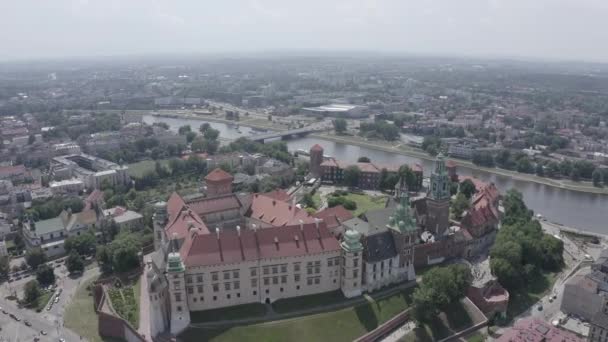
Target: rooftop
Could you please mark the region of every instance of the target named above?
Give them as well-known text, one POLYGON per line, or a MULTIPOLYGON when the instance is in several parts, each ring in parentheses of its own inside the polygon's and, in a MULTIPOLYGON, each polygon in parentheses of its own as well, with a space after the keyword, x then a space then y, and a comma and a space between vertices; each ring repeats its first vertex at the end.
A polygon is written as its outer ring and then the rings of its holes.
POLYGON ((216 168, 207 175, 204 179, 207 181, 217 182, 218 181, 224 181, 229 180, 231 183, 233 179, 233 176, 220 168, 216 168))

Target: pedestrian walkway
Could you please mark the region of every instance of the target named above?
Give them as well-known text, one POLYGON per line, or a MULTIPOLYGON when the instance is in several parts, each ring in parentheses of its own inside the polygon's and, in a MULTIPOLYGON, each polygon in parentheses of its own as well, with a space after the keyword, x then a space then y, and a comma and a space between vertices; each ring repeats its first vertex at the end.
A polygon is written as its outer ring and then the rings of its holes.
POLYGON ((149 267, 150 256, 149 254, 144 257, 144 265, 146 265, 144 271, 140 276, 141 277, 140 284, 140 291, 139 324, 138 331, 140 335, 145 336, 146 341, 152 341, 151 337, 150 316, 150 301, 148 293, 148 280, 146 275, 149 267))

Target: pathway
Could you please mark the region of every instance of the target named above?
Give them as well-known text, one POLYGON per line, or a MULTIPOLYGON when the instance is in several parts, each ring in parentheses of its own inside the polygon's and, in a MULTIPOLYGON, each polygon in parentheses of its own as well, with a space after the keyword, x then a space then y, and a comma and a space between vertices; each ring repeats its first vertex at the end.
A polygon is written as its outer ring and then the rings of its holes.
POLYGON ((198 328, 215 328, 227 326, 245 325, 261 323, 275 323, 280 320, 296 319, 300 316, 305 316, 315 314, 320 314, 338 310, 362 304, 369 303, 368 297, 372 297, 374 301, 380 299, 387 297, 404 289, 410 288, 417 285, 417 281, 412 281, 400 285, 376 292, 370 295, 362 296, 345 300, 340 302, 318 307, 293 311, 288 313, 279 313, 267 311, 266 315, 259 317, 255 317, 237 320, 228 320, 200 323, 191 323, 189 327, 198 328))
POLYGON ((383 339, 380 341, 385 342, 397 342, 399 341, 409 333, 415 329, 416 325, 415 321, 410 320, 394 331, 383 339))
POLYGON ((139 323, 138 332, 145 337, 147 341, 151 341, 150 312, 150 302, 148 292, 148 279, 146 275, 149 268, 150 254, 144 256, 144 271, 140 277, 141 278, 140 285, 140 295, 139 318, 139 323))

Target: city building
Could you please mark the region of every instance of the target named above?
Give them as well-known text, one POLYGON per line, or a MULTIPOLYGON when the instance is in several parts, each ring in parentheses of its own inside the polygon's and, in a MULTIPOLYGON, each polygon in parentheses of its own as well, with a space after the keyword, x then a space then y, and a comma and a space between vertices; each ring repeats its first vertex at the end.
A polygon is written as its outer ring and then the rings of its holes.
POLYGON ((605 307, 608 305, 608 250, 604 250, 592 266, 591 272, 587 274, 578 274, 570 278, 565 284, 560 309, 565 313, 575 315, 589 321, 605 307))
POLYGON ((324 159, 323 155, 324 149, 318 144, 314 144, 310 149, 310 172, 312 176, 316 178, 320 178, 323 174, 322 172, 321 165, 324 159))
POLYGON ((92 209, 84 210, 78 213, 74 213, 69 209, 63 211, 59 216, 51 219, 36 221, 25 221, 22 230, 26 248, 28 250, 35 248, 41 248, 47 257, 52 258, 61 256, 65 254, 64 243, 66 238, 72 236, 80 235, 95 227, 99 222, 99 218, 96 211, 92 209))
POLYGON ((118 225, 121 230, 126 229, 132 230, 139 229, 143 227, 143 215, 140 214, 134 211, 128 210, 123 207, 118 206, 116 207, 103 210, 103 216, 107 219, 111 219, 118 225))
POLYGON ((111 186, 122 185, 128 185, 131 181, 128 172, 128 166, 124 165, 119 165, 110 161, 95 157, 84 153, 53 157, 51 161, 50 172, 54 180, 63 180, 73 178, 77 178, 83 181, 85 188, 90 189, 99 189, 105 183, 111 186))
POLYGON ((508 329, 498 338, 494 341, 501 342, 543 342, 548 341, 571 342, 583 342, 584 339, 572 333, 553 326, 551 324, 535 318, 525 318, 516 321, 513 327, 508 329))
POLYGON ((68 179, 57 181, 49 181, 49 187, 54 195, 63 194, 77 194, 84 190, 84 183, 81 179, 75 178, 68 179))
POLYGON ((73 142, 69 142, 65 143, 60 143, 52 145, 52 149, 53 153, 54 156, 58 156, 70 154, 79 154, 81 153, 81 149, 79 145, 77 143, 73 142))
POLYGON ((347 118, 363 118, 369 116, 368 107, 359 105, 341 104, 329 104, 331 105, 326 105, 314 107, 308 107, 302 108, 303 113, 318 116, 327 116, 347 118))

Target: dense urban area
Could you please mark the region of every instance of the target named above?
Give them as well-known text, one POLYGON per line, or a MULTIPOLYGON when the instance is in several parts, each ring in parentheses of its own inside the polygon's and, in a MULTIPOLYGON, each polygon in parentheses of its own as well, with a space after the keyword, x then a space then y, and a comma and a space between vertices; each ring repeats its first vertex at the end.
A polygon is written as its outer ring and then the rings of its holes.
POLYGON ((583 219, 575 225, 559 222, 567 212, 536 212, 528 194, 560 192, 574 204, 576 196, 588 196, 600 210, 592 209, 597 227, 606 227, 602 203, 608 203, 608 75, 601 64, 543 63, 501 60, 363 56, 310 57, 116 59, 2 63, 0 71, 0 341, 315 341, 605 341, 608 335, 608 240, 583 219))

